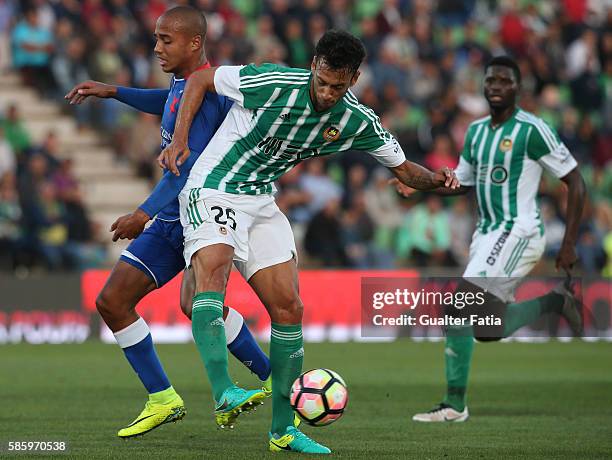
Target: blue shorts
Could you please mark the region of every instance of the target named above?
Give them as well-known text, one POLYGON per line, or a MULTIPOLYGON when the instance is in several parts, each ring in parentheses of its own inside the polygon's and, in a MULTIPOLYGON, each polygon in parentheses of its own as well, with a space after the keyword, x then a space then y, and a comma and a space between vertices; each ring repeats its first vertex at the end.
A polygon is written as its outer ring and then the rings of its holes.
POLYGON ((122 252, 120 260, 129 264, 139 269, 152 278, 156 284, 157 288, 161 287, 173 278, 185 268, 183 252, 184 243, 183 234, 183 228, 179 220, 175 221, 165 221, 157 219, 122 252))

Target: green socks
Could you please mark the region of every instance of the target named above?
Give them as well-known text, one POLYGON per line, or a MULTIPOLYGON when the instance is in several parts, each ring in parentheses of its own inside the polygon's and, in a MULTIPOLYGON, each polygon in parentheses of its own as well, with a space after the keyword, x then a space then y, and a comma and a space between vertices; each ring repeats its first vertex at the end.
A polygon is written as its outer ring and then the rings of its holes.
POLYGON ((443 402, 451 406, 456 410, 461 411, 465 408, 466 400, 466 391, 474 344, 473 331, 471 327, 453 328, 447 331, 445 351, 445 366, 447 385, 447 392, 443 402))
POLYGON ((228 360, 225 331, 223 317, 223 307, 224 295, 217 292, 202 292, 193 297, 192 322, 192 331, 195 343, 206 369, 215 401, 219 402, 223 392, 233 384, 228 372, 228 360))
POLYGON ((532 323, 539 318, 542 314, 552 312, 558 312, 563 303, 563 296, 554 292, 545 295, 519 303, 508 304, 504 320, 504 337, 508 337, 522 327, 532 323))
MULTIPOLYGON (((451 406, 456 410, 461 411, 466 407, 466 391, 474 344, 473 330, 470 326, 462 328, 450 328, 447 332, 445 352, 445 363, 447 386, 447 392, 443 402, 451 406)), ((540 297, 519 303, 509 304, 504 317, 504 337, 507 337, 522 327, 531 323, 539 318, 542 314, 550 312, 559 312, 564 298, 559 294, 553 292, 540 297)))
POLYGON ((289 401, 290 388, 294 381, 301 374, 304 352, 303 345, 302 328, 301 324, 293 325, 284 325, 272 323, 270 350, 270 358, 272 377, 272 390, 273 408, 271 433, 283 436, 288 426, 293 426, 294 420, 294 414, 289 401))

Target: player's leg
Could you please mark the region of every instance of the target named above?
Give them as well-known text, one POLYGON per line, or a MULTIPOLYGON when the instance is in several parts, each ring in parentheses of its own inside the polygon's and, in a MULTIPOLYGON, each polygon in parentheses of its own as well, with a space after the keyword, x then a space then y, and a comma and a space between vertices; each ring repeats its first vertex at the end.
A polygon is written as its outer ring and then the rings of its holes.
MULTIPOLYGON (((442 403, 427 412, 415 414, 412 420, 422 422, 443 422, 447 421, 460 422, 467 420, 469 415, 466 403, 467 387, 474 347, 474 330, 470 324, 463 326, 456 326, 447 328, 444 352, 445 356, 445 373, 447 389, 442 403)), ((509 234, 500 231, 487 234, 475 233, 470 249, 470 261, 464 273, 464 278, 456 290, 470 292, 487 291, 486 297, 487 311, 492 310, 496 311, 503 307, 498 304, 498 296, 490 294, 489 277, 494 276, 491 265, 487 263, 493 261, 489 257, 495 250, 496 256, 508 246, 509 234)), ((450 306, 445 313, 452 316, 462 316, 468 313, 450 306)))
POLYGON ((328 448, 317 443, 299 431, 294 425, 294 414, 289 401, 290 386, 301 373, 304 353, 302 331, 302 321, 303 305, 299 295, 299 289, 296 252, 292 231, 288 221, 272 200, 260 212, 253 225, 249 234, 249 255, 247 263, 236 263, 238 268, 254 290, 268 311, 272 323, 270 347, 270 360, 272 371, 272 389, 273 415, 270 436, 269 449, 275 451, 292 451, 308 453, 331 453, 328 448))
POLYGON ((268 311, 272 323, 270 347, 270 359, 272 370, 272 390, 273 412, 269 446, 271 451, 288 451, 325 454, 332 452, 328 448, 316 442, 298 430, 294 425, 294 414, 289 402, 290 386, 301 373, 304 353, 302 331, 302 321, 303 305, 298 293, 297 262, 293 259, 261 270, 251 277, 249 282, 268 311))
POLYGON ((234 247, 224 244, 213 244, 197 251, 191 258, 191 262, 195 280, 195 293, 192 304, 192 331, 195 342, 207 372, 211 385, 215 401, 220 402, 224 391, 233 385, 228 372, 228 365, 224 324, 222 319, 225 290, 234 254, 234 247))
POLYGON ((215 402, 215 421, 221 428, 232 427, 236 419, 241 412, 249 410, 262 403, 266 393, 260 390, 245 390, 234 385, 229 375, 225 328, 222 317, 225 291, 234 255, 234 248, 226 244, 215 244, 198 249, 190 259, 195 279, 195 293, 192 306, 192 331, 195 343, 205 367, 212 389, 215 402))
MULTIPOLYGON (((225 324, 225 330, 227 347, 230 352, 252 372, 256 374, 262 382, 266 382, 270 375, 270 362, 268 357, 258 345, 251 333, 241 314, 236 310, 228 306, 224 306, 223 317, 225 324)), ((195 292, 195 281, 192 268, 188 268, 184 270, 181 288, 181 308, 185 315, 191 319, 192 300, 195 292)))
POLYGON ((266 308, 270 316, 272 324, 270 348, 270 359, 272 370, 273 416, 271 433, 283 433, 288 426, 293 424, 294 415, 289 403, 289 391, 294 380, 300 375, 303 361, 302 316, 303 306, 298 294, 297 267, 294 259, 259 271, 248 281, 266 308))
POLYGON ((97 308, 108 326, 114 333, 128 360, 149 393, 149 400, 142 414, 131 425, 119 431, 119 436, 126 437, 142 434, 164 423, 181 419, 185 413, 183 402, 170 383, 157 356, 147 324, 135 311, 136 305, 146 294, 163 285, 175 276, 184 267, 182 256, 171 243, 173 235, 177 245, 182 245, 182 232, 180 224, 156 221, 124 251, 97 299, 97 308))
POLYGON ((187 266, 191 266, 195 281, 195 293, 192 304, 192 331, 195 343, 205 367, 212 389, 215 402, 215 421, 221 427, 232 426, 235 419, 242 411, 251 409, 265 398, 265 393, 261 390, 245 390, 233 385, 228 370, 228 359, 224 321, 222 320, 225 291, 233 259, 248 260, 248 232, 253 219, 244 209, 256 205, 255 198, 232 195, 208 189, 192 189, 181 192, 179 197, 182 224, 184 229, 184 258, 187 266))
MULTIPOLYGON (((521 328, 532 323, 544 314, 551 313, 559 314, 565 318, 574 334, 579 336, 582 332, 583 322, 578 301, 573 294, 570 287, 561 282, 550 292, 544 295, 518 303, 513 302, 508 305, 504 321, 504 329, 503 336, 508 337, 521 328)), ((544 250, 545 242, 543 237, 538 235, 525 240, 523 248, 515 257, 508 260, 505 265, 509 277, 516 279, 522 278, 528 274, 540 258, 544 250)))
POLYGON ((474 344, 473 337, 480 341, 495 341, 507 336, 521 327, 531 323, 545 313, 552 311, 558 311, 564 315, 572 325, 579 322, 580 315, 572 295, 560 288, 546 295, 520 303, 508 304, 513 298, 513 292, 520 279, 529 273, 542 255, 544 240, 536 236, 526 239, 501 230, 485 235, 476 233, 471 247, 470 262, 465 271, 461 289, 470 289, 475 293, 479 292, 485 298, 486 314, 493 314, 502 319, 502 326, 497 328, 483 327, 472 328, 468 326, 448 329, 446 338, 445 359, 447 390, 443 403, 427 413, 417 414, 412 419, 416 421, 432 422, 447 421, 462 421, 467 420, 466 391, 474 344))
POLYGON ((142 413, 130 424, 118 432, 119 437, 130 437, 143 434, 165 423, 182 419, 185 414, 184 403, 171 385, 157 356, 148 326, 144 320, 135 311, 136 303, 156 287, 155 283, 139 269, 120 260, 113 270, 108 280, 96 301, 97 308, 106 323, 113 332, 127 359, 149 394, 148 401, 142 413))

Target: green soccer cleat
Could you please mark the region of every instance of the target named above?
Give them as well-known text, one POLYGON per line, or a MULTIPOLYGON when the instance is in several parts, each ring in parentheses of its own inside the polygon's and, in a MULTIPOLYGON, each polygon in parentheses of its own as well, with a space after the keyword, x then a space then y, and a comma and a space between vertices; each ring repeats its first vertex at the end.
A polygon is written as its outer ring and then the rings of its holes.
POLYGON ((150 401, 146 402, 144 410, 140 414, 131 424, 126 427, 121 429, 117 434, 120 438, 129 438, 142 435, 166 423, 182 420, 186 414, 183 400, 177 395, 169 404, 157 404, 150 401))
POLYGON ((241 413, 256 410, 257 406, 262 404, 266 396, 263 390, 245 390, 234 385, 226 389, 223 393, 220 400, 217 404, 214 412, 216 424, 222 429, 228 427, 232 429, 237 418, 241 413))
POLYGON ((282 452, 282 451, 303 453, 312 454, 330 454, 332 450, 316 442, 310 438, 293 426, 289 426, 284 435, 280 437, 270 434, 269 450, 273 452, 282 452))

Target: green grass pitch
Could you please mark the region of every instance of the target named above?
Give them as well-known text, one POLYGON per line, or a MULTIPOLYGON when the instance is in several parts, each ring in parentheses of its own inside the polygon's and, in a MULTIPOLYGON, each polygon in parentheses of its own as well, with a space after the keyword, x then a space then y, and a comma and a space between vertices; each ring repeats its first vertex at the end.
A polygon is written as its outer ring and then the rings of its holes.
MULTIPOLYGON (((305 368, 328 367, 339 372, 347 381, 350 394, 349 406, 343 418, 329 427, 304 429, 308 434, 332 448, 336 458, 416 458, 420 459, 501 458, 562 458, 573 459, 610 458, 612 451, 612 344, 583 342, 534 344, 506 343, 476 345, 469 397, 470 421, 462 424, 428 425, 416 424, 409 419, 414 412, 427 409, 440 400, 443 390, 443 344, 402 341, 384 344, 306 344, 305 368)), ((0 441, 4 450, 9 440, 66 440, 69 444, 69 453, 57 458, 204 458, 227 459, 278 457, 291 454, 271 454, 267 452, 267 434, 270 418, 270 401, 254 414, 243 416, 233 431, 218 431, 213 423, 210 390, 194 345, 164 345, 157 349, 173 384, 185 400, 188 414, 181 423, 165 425, 142 437, 126 441, 116 438, 117 429, 131 421, 141 410, 146 394, 117 346, 88 343, 82 345, 0 346, 0 393, 3 399, 0 414, 0 441)), ((233 376, 241 385, 253 387, 259 382, 230 357, 233 376)), ((13 458, 26 458, 23 453, 13 458)))

